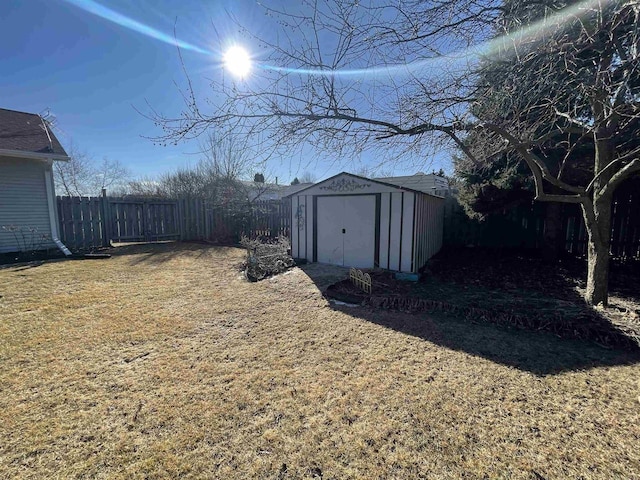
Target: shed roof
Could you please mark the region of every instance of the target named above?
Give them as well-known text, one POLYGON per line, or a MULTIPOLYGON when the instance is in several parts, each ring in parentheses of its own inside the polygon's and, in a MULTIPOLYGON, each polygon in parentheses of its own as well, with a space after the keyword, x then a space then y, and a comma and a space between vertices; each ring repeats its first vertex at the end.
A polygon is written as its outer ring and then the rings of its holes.
POLYGON ((22 112, 0 108, 0 150, 24 151, 29 153, 59 155, 60 156, 68 156, 56 137, 41 117, 37 114, 22 112))
POLYGON ((434 197, 443 198, 439 195, 436 195, 431 186, 428 188, 424 187, 424 190, 403 184, 399 179, 411 178, 411 176, 407 177, 398 177, 376 178, 368 178, 346 172, 342 172, 324 180, 307 186, 295 192, 289 193, 286 197, 294 195, 320 184, 327 182, 340 176, 341 175, 346 175, 363 180, 376 183, 383 185, 392 187, 407 191, 426 194, 434 197))

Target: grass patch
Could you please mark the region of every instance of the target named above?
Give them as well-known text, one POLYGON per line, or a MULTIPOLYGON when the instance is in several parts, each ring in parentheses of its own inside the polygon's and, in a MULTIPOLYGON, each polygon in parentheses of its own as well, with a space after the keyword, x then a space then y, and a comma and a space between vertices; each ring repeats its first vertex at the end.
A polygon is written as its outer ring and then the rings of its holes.
POLYGON ((455 478, 609 478, 640 477, 640 407, 638 358, 586 344, 439 317, 366 309, 333 309, 317 289, 319 273, 312 264, 254 284, 243 279, 235 267, 243 259, 244 250, 188 244, 123 247, 110 260, 46 263, 30 269, 0 269, 0 472, 6 478, 455 478))

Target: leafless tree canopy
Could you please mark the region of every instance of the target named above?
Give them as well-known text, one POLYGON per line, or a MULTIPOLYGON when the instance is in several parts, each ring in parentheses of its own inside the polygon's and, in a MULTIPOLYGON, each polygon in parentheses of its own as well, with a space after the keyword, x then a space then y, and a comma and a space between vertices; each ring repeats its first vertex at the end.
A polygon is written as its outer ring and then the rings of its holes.
POLYGON ((223 137, 209 131, 200 142, 200 158, 194 166, 180 168, 162 175, 157 178, 144 178, 129 183, 126 194, 134 196, 149 197, 178 198, 197 198, 208 199, 210 207, 225 206, 232 204, 246 203, 250 196, 259 195, 263 188, 242 180, 250 175, 255 166, 250 149, 243 143, 231 136, 223 137))
MULTIPOLYGON (((351 155, 372 146, 386 152, 419 154, 435 140, 443 136, 457 139, 456 130, 468 122, 467 112, 475 87, 466 67, 471 60, 461 53, 479 39, 489 38, 493 21, 500 8, 489 2, 480 6, 478 1, 467 0, 463 2, 437 2, 403 1, 377 5, 365 5, 351 1, 303 2, 296 12, 282 11, 275 7, 265 7, 266 18, 271 19, 279 27, 277 37, 251 39, 261 45, 267 56, 258 60, 260 65, 246 82, 236 82, 224 73, 210 84, 217 100, 206 104, 191 90, 189 81, 183 95, 185 109, 177 117, 167 117, 153 111, 151 116, 163 127, 165 133, 157 141, 168 142, 197 137, 210 128, 253 139, 266 152, 275 152, 310 143, 319 149, 337 155, 351 155), (428 141, 416 142, 416 137, 427 137, 428 141)), ((244 32, 251 38, 251 30, 248 26, 244 32)))
POLYGON ((55 187, 57 195, 76 196, 97 196, 101 194, 102 189, 113 190, 122 190, 130 180, 131 173, 120 161, 104 158, 99 162, 88 154, 78 149, 75 145, 71 145, 68 149, 70 160, 66 162, 55 161, 53 166, 55 187))

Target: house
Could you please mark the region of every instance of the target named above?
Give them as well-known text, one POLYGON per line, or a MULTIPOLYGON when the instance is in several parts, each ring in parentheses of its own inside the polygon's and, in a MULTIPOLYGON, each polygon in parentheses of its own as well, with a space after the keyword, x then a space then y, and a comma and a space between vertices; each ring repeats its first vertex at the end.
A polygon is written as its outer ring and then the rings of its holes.
POLYGON ((58 231, 53 172, 53 161, 68 161, 69 157, 46 123, 39 115, 0 108, 0 253, 58 248, 68 251, 58 238, 58 231))
POLYGON ((314 184, 312 183, 302 183, 294 185, 282 185, 275 183, 268 183, 241 181, 246 190, 249 202, 269 200, 280 200, 291 195, 296 192, 314 184))
POLYGON ((309 261, 362 268, 382 268, 399 272, 416 273, 423 267, 428 259, 439 251, 442 245, 444 213, 444 197, 435 194, 430 182, 413 180, 406 177, 393 177, 386 179, 371 179, 344 172, 291 194, 291 233, 292 255, 309 261))
POLYGON ((375 178, 378 180, 399 186, 434 194, 437 196, 448 197, 451 193, 451 188, 447 179, 441 176, 434 174, 426 174, 422 172, 417 173, 409 176, 387 177, 375 178))

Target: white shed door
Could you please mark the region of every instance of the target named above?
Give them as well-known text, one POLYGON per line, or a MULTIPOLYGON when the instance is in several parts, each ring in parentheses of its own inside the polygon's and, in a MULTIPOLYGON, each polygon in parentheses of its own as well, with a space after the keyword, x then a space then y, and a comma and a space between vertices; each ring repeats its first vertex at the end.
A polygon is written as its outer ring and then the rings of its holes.
POLYGON ((352 196, 339 196, 317 197, 317 258, 318 262, 362 268, 370 268, 374 267, 375 243, 375 195, 356 195, 352 196))

